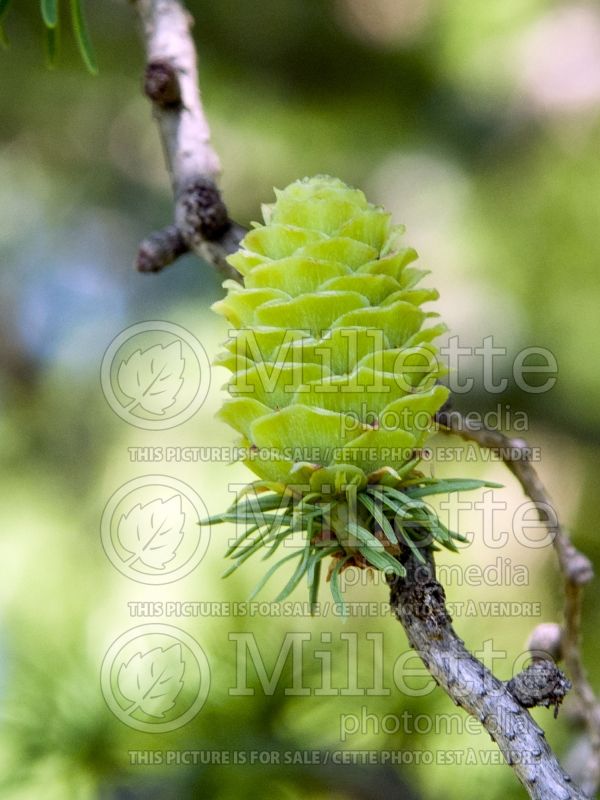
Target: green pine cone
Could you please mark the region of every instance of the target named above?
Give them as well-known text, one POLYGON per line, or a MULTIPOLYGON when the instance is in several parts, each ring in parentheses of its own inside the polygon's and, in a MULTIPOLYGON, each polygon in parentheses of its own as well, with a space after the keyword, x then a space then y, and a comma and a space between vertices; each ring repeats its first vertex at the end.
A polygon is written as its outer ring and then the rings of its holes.
MULTIPOLYGON (((428 509, 421 497, 440 491, 439 482, 427 479, 417 470, 425 442, 435 426, 435 416, 448 397, 448 390, 437 382, 443 371, 432 341, 446 329, 442 324, 425 325, 435 315, 420 306, 439 297, 435 290, 414 288, 427 273, 412 266, 418 254, 401 243, 404 227, 391 224, 390 214, 368 202, 362 192, 326 175, 301 180, 276 193, 276 203, 262 207, 265 225, 255 224, 229 261, 243 276, 244 286, 227 280, 227 297, 213 306, 231 324, 230 338, 215 363, 231 370, 230 395, 218 415, 238 432, 245 463, 259 477, 254 498, 240 497, 228 512, 211 521, 236 521, 244 530, 228 553, 237 560, 230 571, 266 545, 270 556, 287 537, 302 532, 304 546, 275 565, 298 555, 299 564, 281 596, 288 594, 306 573, 313 600, 322 558, 330 554, 336 558, 331 574, 333 595, 339 600, 338 574, 345 565, 369 566, 404 573, 398 558, 404 547, 431 546, 435 541, 453 549, 455 538, 428 509)), ((445 491, 476 487, 482 483, 460 481, 444 483, 445 491)))
POLYGON ((436 290, 414 288, 426 272, 407 266, 418 257, 414 249, 399 247, 403 227, 391 225, 389 214, 367 202, 364 194, 333 178, 319 177, 296 182, 277 194, 277 202, 263 209, 266 224, 250 231, 229 261, 244 277, 245 287, 228 281, 228 296, 214 307, 236 329, 219 363, 234 372, 228 387, 233 399, 226 402, 219 416, 239 432, 251 455, 246 464, 260 477, 276 484, 299 484, 326 468, 328 476, 345 471, 365 486, 369 475, 382 469, 400 475, 422 447, 432 427, 432 419, 447 398, 448 389, 435 384, 442 372, 431 340, 444 330, 444 326, 422 327, 431 315, 420 309, 422 304, 438 297, 436 290))

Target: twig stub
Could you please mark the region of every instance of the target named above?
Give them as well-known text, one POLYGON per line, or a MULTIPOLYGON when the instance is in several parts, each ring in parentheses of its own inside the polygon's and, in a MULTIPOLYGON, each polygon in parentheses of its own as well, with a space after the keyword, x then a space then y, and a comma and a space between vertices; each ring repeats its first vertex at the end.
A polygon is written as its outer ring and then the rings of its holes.
POLYGON ((141 242, 135 262, 135 268, 139 271, 145 273, 157 273, 190 250, 179 228, 175 225, 171 225, 152 233, 141 242))

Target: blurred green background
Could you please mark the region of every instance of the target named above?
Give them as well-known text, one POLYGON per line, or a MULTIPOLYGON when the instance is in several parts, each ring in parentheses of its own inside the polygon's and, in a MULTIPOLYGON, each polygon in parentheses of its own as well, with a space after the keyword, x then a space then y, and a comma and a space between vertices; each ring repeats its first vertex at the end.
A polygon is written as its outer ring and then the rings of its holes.
MULTIPOLYGON (((119 331, 140 320, 167 320, 187 327, 213 356, 226 333, 225 324, 207 309, 222 293, 219 277, 191 256, 156 276, 138 276, 130 267, 140 238, 171 220, 171 196, 150 108, 140 91, 143 59, 133 11, 125 0, 86 5, 101 73, 87 76, 68 35, 54 73, 44 67, 43 34, 37 2, 14 4, 4 22, 10 48, 0 52, 0 341, 1 631, 0 635, 1 795, 8 798, 232 798, 237 796, 296 798, 464 797, 517 798, 524 795, 507 767, 487 764, 480 751, 495 752, 487 736, 471 727, 440 691, 411 697, 393 687, 393 664, 408 648, 399 625, 385 616, 217 616, 140 619, 131 615, 128 603, 142 600, 243 601, 260 575, 258 562, 221 581, 228 531, 216 527, 207 556, 189 576, 166 586, 143 586, 116 572, 100 546, 100 517, 109 497, 125 482, 156 471, 194 486, 213 513, 229 503, 228 484, 249 478, 244 468, 223 463, 135 463, 127 448, 230 444, 232 433, 213 419, 226 373, 216 368, 207 401, 192 419, 168 431, 145 431, 130 426, 111 411, 100 388, 102 354, 119 331), (100 664, 112 641, 143 621, 177 625, 201 643, 211 665, 212 685, 205 707, 193 721, 171 733, 147 734, 132 730, 111 714, 100 693, 100 664), (360 687, 372 681, 373 647, 366 634, 383 633, 383 677, 389 696, 346 694, 296 696, 285 693, 285 680, 267 697, 250 667, 254 696, 231 695, 236 679, 235 647, 230 632, 252 632, 271 671, 287 631, 306 632, 305 684, 320 686, 318 649, 331 653, 334 686, 348 686, 345 635, 358 634, 360 687), (131 751, 334 750, 432 753, 431 765, 132 765, 131 751), (378 719, 344 739, 342 715, 363 713, 363 707, 378 719), (408 722, 390 734, 382 730, 382 717, 407 713, 421 721, 419 733, 408 722), (440 764, 447 751, 476 752, 474 765, 440 764)), ((482 391, 480 359, 465 360, 463 374, 476 377, 476 390, 455 400, 457 407, 482 411, 506 404, 529 415, 528 438, 542 449, 541 472, 577 542, 599 564, 600 334, 599 228, 600 164, 600 12, 596 4, 542 0, 226 0, 188 0, 195 20, 203 96, 224 168, 222 187, 233 218, 247 225, 276 186, 322 171, 356 184, 395 213, 442 294, 438 309, 465 347, 478 347, 486 335, 512 354, 533 344, 551 349, 559 364, 558 382, 548 394, 522 393, 511 378, 509 357, 497 361, 510 386, 501 396, 482 391)), ((504 654, 492 666, 507 679, 533 625, 560 617, 561 593, 552 551, 525 548, 512 536, 502 549, 489 549, 477 537, 460 556, 442 554, 441 563, 486 566, 502 561, 505 577, 494 586, 452 579, 446 588, 451 602, 501 600, 541 604, 537 616, 456 615, 457 628, 470 647, 479 650, 486 639, 504 654), (515 585, 510 567, 527 567, 526 585, 515 585)), ((498 523, 507 526, 522 494, 498 464, 439 464, 435 473, 501 480, 508 509, 498 523)), ((554 747, 567 759, 580 734, 570 700, 556 722, 549 712, 535 712, 554 747)), ((585 656, 599 690, 600 610, 591 587, 586 601, 585 656)), ((359 580, 347 599, 386 601, 386 587, 359 580)))

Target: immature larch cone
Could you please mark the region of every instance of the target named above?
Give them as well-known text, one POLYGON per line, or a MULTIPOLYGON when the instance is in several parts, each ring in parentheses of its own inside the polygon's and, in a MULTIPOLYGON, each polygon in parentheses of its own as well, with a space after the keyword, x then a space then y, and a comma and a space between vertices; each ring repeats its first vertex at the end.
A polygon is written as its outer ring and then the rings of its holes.
POLYGON ((262 208, 266 225, 258 225, 242 240, 241 249, 228 260, 243 275, 245 286, 227 281, 228 296, 214 307, 235 327, 225 355, 216 362, 233 369, 229 390, 234 397, 226 402, 219 415, 244 437, 243 444, 257 451, 246 463, 260 478, 284 484, 297 484, 316 468, 329 467, 339 473, 342 464, 352 476, 359 470, 366 476, 383 468, 401 472, 427 438, 435 414, 447 399, 448 389, 436 384, 441 370, 432 340, 445 329, 440 325, 422 327, 431 315, 420 309, 422 304, 438 297, 436 290, 414 288, 427 272, 409 266, 418 256, 413 249, 399 246, 404 228, 392 225, 389 214, 367 202, 363 193, 327 176, 298 181, 277 193, 276 203, 262 208))
POLYGON ((322 558, 330 554, 336 559, 331 574, 333 595, 339 598, 338 574, 345 565, 370 566, 402 574, 401 549, 434 546, 436 542, 454 549, 457 536, 446 529, 421 498, 440 491, 455 491, 482 485, 479 481, 435 481, 417 470, 426 440, 435 427, 435 416, 449 395, 438 379, 444 373, 433 340, 446 329, 443 324, 425 325, 435 314, 420 307, 439 296, 436 290, 415 288, 427 273, 410 265, 418 258, 415 250, 402 246, 403 227, 391 223, 390 214, 368 202, 363 193, 331 177, 321 176, 297 181, 276 194, 276 203, 263 206, 264 224, 255 224, 228 261, 243 277, 244 285, 226 281, 227 297, 213 306, 230 324, 230 338, 215 363, 230 369, 229 394, 218 416, 239 432, 241 457, 260 479, 252 485, 256 492, 254 499, 243 493, 230 510, 211 521, 233 521, 242 525, 242 532, 228 553, 237 560, 232 569, 265 546, 269 556, 287 539, 302 532, 304 545, 284 558, 301 557, 295 572, 280 597, 287 595, 306 573, 313 599, 322 558))

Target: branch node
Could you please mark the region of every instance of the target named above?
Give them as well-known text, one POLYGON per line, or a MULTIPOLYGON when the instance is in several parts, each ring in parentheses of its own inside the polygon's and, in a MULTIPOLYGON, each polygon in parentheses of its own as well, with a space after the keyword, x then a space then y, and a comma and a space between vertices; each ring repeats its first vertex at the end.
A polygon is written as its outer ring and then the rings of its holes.
POLYGON ((594 568, 589 558, 573 547, 573 551, 569 553, 568 570, 568 577, 576 585, 581 586, 590 582, 594 576, 594 568))
POLYGON ((176 205, 176 221, 188 246, 192 249, 199 249, 204 241, 214 241, 220 239, 231 224, 228 215, 226 207, 214 182, 209 178, 199 177, 185 186, 179 195, 176 205))
POLYGON ((167 109, 178 109, 181 105, 181 88, 176 69, 170 61, 157 59, 149 62, 145 68, 144 79, 144 92, 148 98, 162 108, 167 109))
POLYGON ((543 659, 551 659, 556 662, 562 660, 562 648, 563 632, 561 626, 557 623, 541 623, 534 628, 530 635, 526 646, 534 660, 543 659))
POLYGON ((571 688, 571 683, 551 659, 536 659, 527 668, 506 683, 507 688, 520 705, 526 708, 540 706, 547 707, 554 706, 556 718, 560 705, 571 688))

